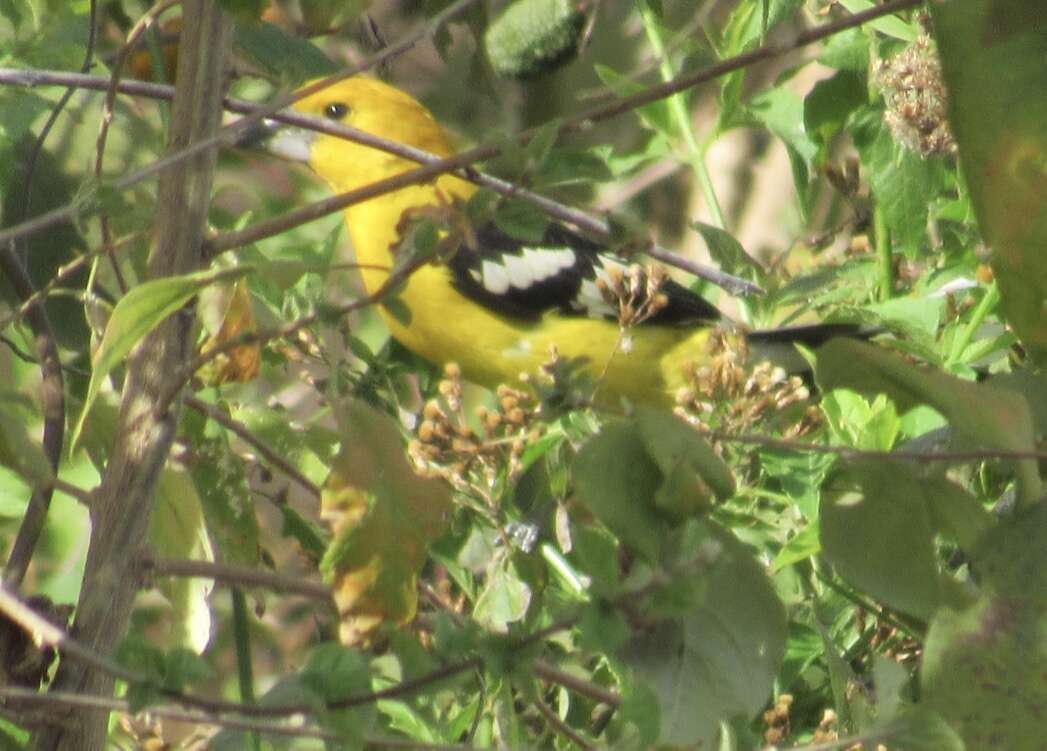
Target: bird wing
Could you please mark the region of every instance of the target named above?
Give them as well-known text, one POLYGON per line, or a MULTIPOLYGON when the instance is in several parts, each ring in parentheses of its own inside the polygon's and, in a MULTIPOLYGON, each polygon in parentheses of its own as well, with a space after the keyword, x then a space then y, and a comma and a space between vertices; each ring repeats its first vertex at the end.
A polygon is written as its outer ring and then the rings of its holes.
MULTIPOLYGON (((555 222, 548 226, 540 243, 531 243, 512 237, 490 222, 475 229, 475 242, 462 243, 447 263, 456 289, 471 300, 507 317, 537 321, 547 312, 554 311, 563 316, 597 318, 617 321, 620 314, 613 300, 609 301, 601 290, 627 271, 630 264, 610 253, 602 246, 555 222)), ((700 296, 667 278, 656 291, 662 296, 662 304, 639 325, 688 326, 717 321, 722 317, 717 308, 700 296)))

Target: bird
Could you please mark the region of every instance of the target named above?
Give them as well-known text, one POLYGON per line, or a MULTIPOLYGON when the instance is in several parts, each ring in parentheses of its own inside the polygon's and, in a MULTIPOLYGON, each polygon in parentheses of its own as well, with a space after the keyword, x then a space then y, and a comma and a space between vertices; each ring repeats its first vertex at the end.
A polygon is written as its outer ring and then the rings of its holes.
MULTIPOLYGON (((379 309, 392 337, 407 349, 437 365, 454 364, 466 380, 492 388, 538 374, 555 357, 582 364, 597 386, 596 402, 668 407, 715 346, 717 332, 738 330, 712 303, 659 271, 637 266, 559 221, 551 221, 538 243, 510 236, 488 221, 464 234, 454 250, 416 268, 397 293, 401 311, 385 305, 379 309), (632 320, 623 320, 622 299, 631 304, 632 320)), ((292 107, 298 113, 328 119, 443 158, 454 154, 450 135, 423 104, 402 89, 372 77, 350 77, 297 100, 292 107)), ((442 174, 429 182, 405 187, 344 208, 344 217, 365 290, 372 296, 382 290, 397 262, 396 253, 405 217, 467 202, 479 188, 453 174, 442 174)), ((270 121, 240 141, 291 161, 303 162, 334 191, 341 194, 416 168, 418 163, 376 148, 296 126, 270 121)), ((751 358, 801 362, 794 345, 818 346, 834 336, 852 334, 852 325, 825 323, 743 333, 751 358)))

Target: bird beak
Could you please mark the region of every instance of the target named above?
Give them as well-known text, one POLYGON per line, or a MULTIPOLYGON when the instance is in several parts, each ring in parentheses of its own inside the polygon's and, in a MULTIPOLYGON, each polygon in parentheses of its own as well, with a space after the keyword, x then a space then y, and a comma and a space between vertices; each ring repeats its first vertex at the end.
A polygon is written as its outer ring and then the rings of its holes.
POLYGON ((308 162, 310 158, 312 142, 315 138, 316 132, 285 124, 269 118, 265 118, 252 123, 242 130, 234 144, 238 149, 263 150, 290 161, 308 162))

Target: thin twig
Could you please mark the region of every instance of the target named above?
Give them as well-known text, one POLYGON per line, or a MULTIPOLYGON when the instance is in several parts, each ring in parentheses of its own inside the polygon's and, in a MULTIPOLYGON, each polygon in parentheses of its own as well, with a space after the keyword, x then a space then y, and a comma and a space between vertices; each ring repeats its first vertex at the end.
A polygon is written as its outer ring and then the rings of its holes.
POLYGON ((729 443, 756 445, 801 453, 836 455, 848 460, 861 460, 900 461, 920 463, 981 461, 998 459, 1005 460, 1047 460, 1047 451, 996 449, 984 449, 957 451, 929 452, 904 450, 892 451, 866 450, 843 446, 837 446, 793 441, 751 434, 745 435, 736 435, 714 431, 709 435, 714 440, 729 443))
MULTIPOLYGON (((223 99, 223 104, 228 109, 245 113, 245 117, 217 131, 216 135, 201 139, 114 182, 112 187, 117 190, 124 190, 200 153, 208 151, 217 146, 231 144, 238 133, 252 123, 267 117, 281 119, 278 112, 295 101, 333 83, 364 71, 385 60, 401 53, 422 39, 431 35, 478 0, 458 0, 414 32, 350 69, 316 82, 287 96, 280 97, 263 106, 246 103, 243 109, 231 106, 231 100, 223 99)), ((40 231, 61 222, 74 218, 80 207, 69 205, 45 213, 26 221, 0 231, 0 244, 40 231)), ((77 78, 52 71, 45 73, 15 69, 0 69, 0 84, 13 83, 29 86, 52 84, 61 78, 65 83, 59 85, 79 85, 71 82, 77 78)), ((174 87, 142 82, 121 82, 117 88, 122 91, 135 91, 143 95, 164 99, 172 99, 174 87)), ((92 79, 100 84, 84 86, 106 91, 110 85, 110 78, 84 77, 78 80, 92 79)))
POLYGON ((310 480, 288 461, 281 456, 250 431, 245 425, 224 412, 216 406, 207 403, 194 396, 188 394, 183 397, 183 403, 190 408, 220 424, 252 447, 268 462, 307 491, 315 498, 320 498, 321 492, 320 488, 310 480))
MULTIPOLYGON (((103 176, 103 168, 106 145, 110 128, 115 116, 114 112, 118 86, 128 57, 143 34, 153 26, 161 14, 170 8, 179 4, 182 0, 160 0, 136 22, 119 51, 112 69, 111 81, 103 103, 101 121, 96 141, 96 149, 94 171, 95 178, 100 181, 103 176)), ((107 214, 103 209, 100 213, 100 226, 102 243, 107 246, 112 244, 111 230, 107 214)), ((113 255, 107 254, 121 293, 126 293, 127 285, 122 272, 113 255)))
MULTIPOLYGON (((107 709, 131 716, 142 714, 158 718, 198 725, 207 725, 236 730, 250 731, 273 735, 319 739, 337 741, 343 739, 339 735, 316 726, 287 723, 278 723, 199 712, 194 712, 170 706, 152 706, 139 713, 133 712, 126 700, 103 696, 57 691, 41 693, 29 689, 13 686, 1 686, 0 698, 15 700, 21 704, 36 704, 48 707, 107 709)), ((471 751, 472 747, 460 744, 433 744, 405 739, 365 737, 361 742, 365 747, 399 749, 419 749, 423 751, 471 751)))
POLYGON ((554 732, 562 735, 569 739, 574 746, 585 751, 594 747, 572 728, 562 721, 558 715, 543 701, 541 697, 535 697, 532 703, 546 721, 550 727, 554 732))
POLYGON ((56 477, 51 480, 54 489, 70 496, 89 508, 91 503, 91 491, 80 487, 56 477))
MULTIPOLYGON (((575 131, 742 68, 771 59, 868 21, 917 6, 923 0, 895 0, 801 33, 784 43, 764 46, 638 93, 586 111, 564 121, 560 133, 575 131)), ((462 168, 500 154, 499 147, 481 146, 438 162, 439 169, 427 165, 382 182, 380 192, 354 191, 319 204, 324 209, 295 212, 241 231, 219 236, 211 246, 215 251, 237 247, 264 236, 272 229, 274 234, 339 210, 349 205, 431 179, 440 174, 462 170, 458 176, 475 181, 477 173, 462 168), (295 216, 294 223, 289 225, 283 222, 286 216, 295 216)), ((215 137, 221 143, 230 143, 233 131, 246 127, 247 122, 263 116, 299 125, 310 120, 275 112, 274 105, 262 106, 227 102, 227 107, 234 111, 252 112, 249 116, 227 127, 229 131, 215 137)), ((74 214, 74 207, 64 207, 0 232, 0 241, 37 231, 74 214)), ((0 69, 0 83, 20 83, 24 85, 41 85, 56 82, 61 74, 0 69)), ((114 187, 122 190, 169 166, 169 161, 184 158, 189 151, 214 144, 194 144, 185 152, 154 163, 117 182, 114 187)), ((561 213, 553 215, 587 229, 598 232, 590 223, 600 221, 539 196, 543 201, 537 206, 545 211, 553 203, 561 213), (570 220, 564 212, 577 212, 570 220)), ((724 274, 722 279, 709 279, 736 293, 754 291, 754 284, 724 274)), ((675 265, 687 261, 663 249, 656 249, 651 255, 664 263, 675 265)), ((338 135, 362 142, 348 127, 326 122, 322 132, 339 131, 338 135)), ((134 81, 133 92, 145 95, 159 95, 165 88, 134 81)), ((685 269, 706 278, 713 270, 689 262, 685 269)), ((510 194, 527 201, 536 196, 513 185, 510 194)), ((518 134, 519 141, 526 142, 535 134, 533 130, 518 134)), ((485 186, 494 190, 501 181, 491 178, 485 186)), ((308 90, 300 90, 295 96, 305 96, 308 90)), ((342 79, 351 74, 338 74, 342 79)), ((62 77, 67 83, 72 78, 62 77)))
MULTIPOLYGON (((277 338, 284 338, 315 323, 321 316, 317 311, 300 317, 274 329, 244 332, 208 349, 200 354, 169 381, 168 386, 160 395, 156 408, 160 414, 165 413, 182 389, 199 369, 219 356, 240 347, 250 344, 261 344, 277 338)), ((391 272, 382 286, 373 293, 344 304, 335 309, 334 314, 340 316, 359 310, 381 301, 388 294, 398 287, 416 269, 426 262, 427 258, 420 258, 391 272)))
POLYGON ((146 556, 141 559, 143 569, 155 576, 207 578, 226 583, 248 587, 260 587, 277 593, 296 594, 320 601, 334 607, 330 588, 320 582, 296 577, 285 576, 248 567, 197 560, 183 560, 146 556))
MULTIPOLYGON (((41 371, 44 424, 42 448, 53 473, 57 474, 64 442, 65 416, 64 380, 54 331, 47 313, 43 307, 33 307, 27 318, 35 339, 41 371)), ((43 529, 53 495, 53 486, 34 488, 10 551, 3 573, 3 581, 7 586, 18 588, 22 583, 43 529)), ((33 190, 33 180, 38 158, 53 127, 77 89, 69 86, 52 109, 27 159, 23 189, 24 201, 17 223, 30 213, 33 190)), ((9 279, 17 295, 24 301, 35 295, 34 285, 25 268, 18 244, 25 241, 24 236, 0 243, 0 269, 9 279)), ((81 71, 86 74, 93 64, 97 19, 97 0, 90 0, 88 36, 81 71)))
POLYGON ((616 707, 621 704, 621 698, 618 693, 577 677, 558 668, 542 659, 534 659, 531 663, 531 667, 535 675, 547 681, 560 685, 597 702, 616 707))

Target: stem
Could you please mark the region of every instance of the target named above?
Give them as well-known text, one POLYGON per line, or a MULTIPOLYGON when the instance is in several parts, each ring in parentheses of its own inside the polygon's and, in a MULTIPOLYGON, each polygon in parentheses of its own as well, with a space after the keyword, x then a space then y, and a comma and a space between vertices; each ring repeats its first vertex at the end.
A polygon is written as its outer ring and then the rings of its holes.
MULTIPOLYGON (((247 705, 255 705, 254 682, 252 665, 249 622, 250 618, 245 595, 240 588, 235 587, 230 590, 232 606, 233 624, 233 635, 236 654, 238 678, 241 701, 247 705)), ((260 736, 254 732, 249 732, 247 737, 253 751, 261 751, 260 736)))
POLYGON ((885 213, 881 206, 877 205, 874 211, 874 235, 878 264, 879 275, 878 288, 878 298, 881 302, 889 300, 893 296, 894 282, 893 262, 889 228, 888 230, 885 213))
POLYGON ((975 308, 967 324, 954 340, 945 364, 945 370, 951 370, 959 363, 965 351, 971 342, 974 335, 985 319, 995 308, 1000 299, 1000 295, 997 283, 993 281, 986 291, 982 299, 975 308))
POLYGON ((331 597, 330 589, 321 583, 299 576, 291 577, 247 567, 207 561, 144 557, 140 562, 145 571, 155 577, 186 577, 205 578, 239 587, 258 587, 282 594, 295 594, 307 597, 322 603, 333 610, 334 606, 331 597))
MULTIPOLYGON (((698 143, 683 93, 675 93, 667 98, 668 105, 687 152, 687 160, 697 176, 700 188, 709 210, 714 225, 721 229, 726 227, 724 217, 709 173, 705 161, 705 150, 698 143)), ((673 81, 675 74, 654 15, 646 0, 638 0, 637 5, 648 40, 659 62, 659 69, 664 82, 673 81)))

